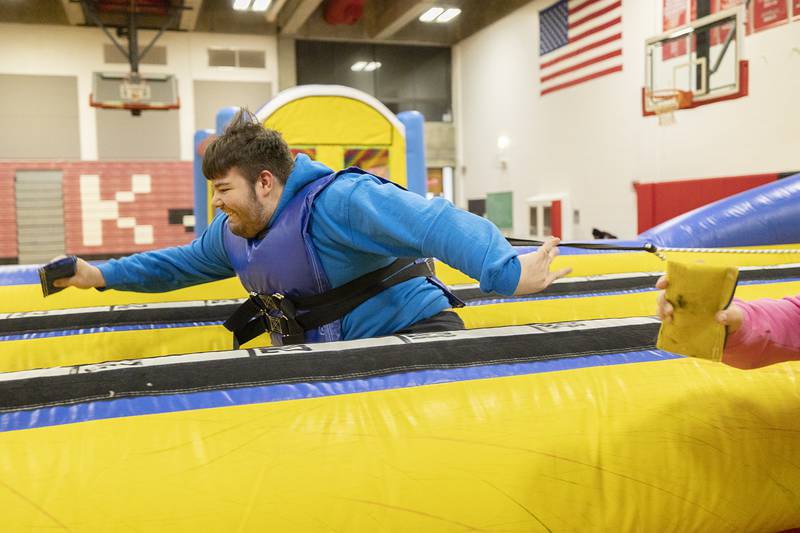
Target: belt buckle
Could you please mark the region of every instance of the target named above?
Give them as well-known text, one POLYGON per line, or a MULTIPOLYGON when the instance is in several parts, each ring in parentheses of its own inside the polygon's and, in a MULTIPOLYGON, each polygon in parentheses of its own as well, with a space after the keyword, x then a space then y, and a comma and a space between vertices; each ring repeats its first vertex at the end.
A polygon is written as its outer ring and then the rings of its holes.
POLYGON ((251 293, 251 296, 255 297, 256 303, 263 314, 268 314, 269 311, 275 311, 290 319, 294 319, 296 316, 296 309, 292 301, 281 293, 274 293, 270 295, 264 295, 256 293, 251 293))
POLYGON ((276 310, 282 313, 286 317, 293 320, 296 316, 296 309, 292 301, 283 294, 279 293, 272 294, 273 301, 276 306, 276 310))

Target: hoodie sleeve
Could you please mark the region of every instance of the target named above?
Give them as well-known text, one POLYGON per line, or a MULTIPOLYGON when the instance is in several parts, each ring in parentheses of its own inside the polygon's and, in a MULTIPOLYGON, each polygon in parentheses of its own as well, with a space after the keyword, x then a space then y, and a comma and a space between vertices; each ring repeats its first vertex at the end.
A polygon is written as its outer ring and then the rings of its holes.
POLYGON ((789 360, 800 360, 800 295, 777 300, 765 299, 748 302, 737 300, 733 302, 744 311, 744 320, 741 327, 728 338, 723 356, 723 362, 739 368, 755 368, 789 360))
POLYGON ((321 207, 329 226, 337 228, 338 240, 359 251, 390 256, 434 257, 478 280, 483 291, 511 295, 515 290, 520 278, 521 269, 517 254, 494 224, 487 220, 457 208, 442 198, 426 199, 417 194, 406 191, 392 184, 384 183, 371 176, 338 179, 321 198, 321 207))
POLYGON ((223 237, 225 214, 215 218, 203 234, 188 245, 134 254, 117 260, 111 260, 98 266, 105 279, 107 289, 113 289, 138 292, 164 292, 202 283, 232 277, 235 273, 224 248, 223 237))

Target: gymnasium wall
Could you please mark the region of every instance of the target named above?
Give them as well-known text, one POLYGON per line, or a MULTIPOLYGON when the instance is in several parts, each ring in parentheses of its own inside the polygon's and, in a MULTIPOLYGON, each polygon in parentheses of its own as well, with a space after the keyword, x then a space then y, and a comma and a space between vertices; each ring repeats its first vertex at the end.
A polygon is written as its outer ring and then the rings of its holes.
POLYGON ((676 125, 660 128, 655 117, 642 117, 641 92, 644 81, 644 39, 662 33, 661 0, 623 0, 622 26, 623 71, 540 97, 539 70, 539 10, 553 4, 553 0, 536 0, 455 46, 453 54, 458 194, 458 204, 465 208, 469 199, 485 197, 488 192, 513 191, 513 234, 527 236, 529 216, 525 198, 536 195, 568 193, 578 214, 574 231, 575 238, 590 238, 593 226, 625 238, 637 235, 637 204, 633 181, 655 183, 676 180, 783 172, 800 168, 800 55, 800 20, 747 36, 744 42, 744 56, 750 60, 749 96, 676 113, 676 125), (508 148, 498 149, 499 136, 508 137, 508 148))
MULTIPOLYGON (((198 117, 213 116, 216 112, 204 108, 216 106, 216 101, 195 101, 194 86, 197 81, 225 82, 229 105, 246 104, 255 108, 267 101, 277 90, 277 39, 269 35, 239 35, 193 32, 165 32, 155 45, 166 47, 167 65, 141 65, 143 73, 170 73, 177 77, 181 107, 175 119, 166 114, 151 119, 164 119, 171 132, 176 131, 180 137, 164 150, 168 157, 188 161, 193 159, 193 136, 196 129, 214 127, 213 123, 197 124, 198 117), (209 67, 208 62, 208 48, 264 50, 266 59, 264 68, 209 67), (253 85, 263 87, 263 97, 253 100, 253 85)), ((92 72, 128 72, 129 66, 117 63, 104 63, 103 47, 110 42, 99 28, 3 23, 0 27, 0 75, 13 76, 74 77, 77 81, 77 98, 78 128, 71 133, 79 138, 79 160, 111 159, 114 154, 131 154, 130 148, 123 145, 135 139, 126 135, 131 128, 142 124, 122 110, 110 120, 103 119, 98 129, 98 111, 89 106, 92 72), (117 146, 109 146, 111 136, 120 137, 117 146)), ((20 111, 19 102, 28 102, 29 98, 23 91, 3 90, 3 98, 8 103, 0 106, 0 122, 5 124, 20 111)), ((138 34, 141 45, 149 43, 155 32, 142 30, 138 34)), ((153 150, 143 145, 141 155, 135 158, 148 159, 153 150)), ((55 113, 54 123, 60 125, 65 121, 55 113)), ((156 128, 151 130, 154 137, 160 135, 156 128)), ((74 114, 74 106, 64 111, 74 114)), ((0 157, 15 157, 1 152, 0 157)))
MULTIPOLYGON (((90 258, 101 258, 186 243, 193 237, 192 161, 194 129, 214 127, 214 119, 222 97, 227 105, 242 104, 256 109, 272 97, 277 88, 277 49, 275 36, 242 35, 190 32, 167 32, 155 44, 166 49, 166 64, 142 64, 142 73, 170 73, 177 77, 181 107, 178 111, 145 112, 138 118, 125 111, 98 110, 89 106, 92 72, 124 72, 130 69, 126 64, 104 62, 109 39, 97 28, 23 24, 0 24, 0 86, 3 96, 0 113, 0 191, 8 201, 0 216, 0 263, 16 263, 20 255, 14 183, 18 171, 58 171, 62 173, 63 205, 64 251, 90 258), (264 50, 265 68, 209 67, 208 62, 208 49, 264 50)), ((148 44, 155 32, 140 31, 140 44, 148 44)))

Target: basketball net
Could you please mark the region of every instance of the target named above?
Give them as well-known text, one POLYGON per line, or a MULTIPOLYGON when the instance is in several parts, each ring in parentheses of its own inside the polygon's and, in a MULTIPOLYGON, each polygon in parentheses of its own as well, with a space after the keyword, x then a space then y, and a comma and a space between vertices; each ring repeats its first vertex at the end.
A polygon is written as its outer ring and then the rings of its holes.
POLYGON ((143 100, 149 100, 151 97, 151 89, 149 84, 144 80, 138 77, 132 77, 121 81, 119 90, 120 92, 120 98, 128 102, 137 103, 143 100))
POLYGON ((689 91, 684 91, 676 89, 659 90, 651 91, 650 95, 653 105, 653 112, 657 115, 659 126, 666 126, 675 124, 674 112, 679 109, 683 108, 690 107, 692 102, 692 93, 689 91))

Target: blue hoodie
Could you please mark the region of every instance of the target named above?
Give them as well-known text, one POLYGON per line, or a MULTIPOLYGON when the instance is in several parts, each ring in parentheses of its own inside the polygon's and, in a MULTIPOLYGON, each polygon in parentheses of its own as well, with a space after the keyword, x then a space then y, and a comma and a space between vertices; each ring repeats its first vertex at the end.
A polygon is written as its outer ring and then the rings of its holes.
MULTIPOLYGON (((332 287, 337 287, 374 269, 375 263, 386 264, 393 257, 435 257, 479 280, 482 291, 512 295, 520 278, 520 265, 515 251, 491 222, 459 209, 443 199, 428 200, 368 175, 348 173, 340 176, 321 193, 313 204, 310 223, 310 234, 332 287)), ((188 245, 136 254, 117 260, 111 260, 99 266, 108 288, 141 292, 162 292, 234 276, 234 271, 223 244, 226 214, 217 215, 204 233, 188 245)), ((420 277, 397 285, 365 302, 342 319, 343 339, 352 339, 388 335, 434 315, 449 307, 449 302, 440 290, 420 277)), ((276 219, 290 199, 307 184, 331 173, 331 169, 300 154, 288 179, 276 210, 269 222, 276 219)))

